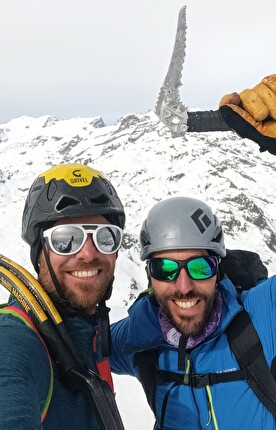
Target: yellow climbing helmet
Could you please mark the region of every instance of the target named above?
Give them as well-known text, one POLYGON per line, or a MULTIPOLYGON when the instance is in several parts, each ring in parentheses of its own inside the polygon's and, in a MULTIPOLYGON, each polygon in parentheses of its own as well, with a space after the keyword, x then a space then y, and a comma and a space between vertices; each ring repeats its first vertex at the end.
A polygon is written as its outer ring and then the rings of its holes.
POLYGON ((51 168, 37 177, 30 188, 25 204, 22 220, 22 237, 31 247, 31 260, 36 270, 38 270, 37 262, 39 253, 41 249, 40 231, 49 228, 57 220, 83 216, 100 215, 104 216, 109 222, 123 228, 125 224, 125 214, 123 206, 112 184, 106 179, 102 173, 86 165, 75 163, 58 165, 51 168))

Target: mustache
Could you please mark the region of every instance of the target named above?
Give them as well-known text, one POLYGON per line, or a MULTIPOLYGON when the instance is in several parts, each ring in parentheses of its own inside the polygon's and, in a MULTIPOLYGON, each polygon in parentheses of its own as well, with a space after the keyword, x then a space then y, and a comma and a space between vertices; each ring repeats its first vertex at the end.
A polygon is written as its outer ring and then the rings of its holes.
POLYGON ((103 267, 104 266, 104 262, 100 259, 98 258, 94 258, 92 262, 87 263, 83 261, 79 260, 71 260, 65 263, 61 266, 61 269, 65 271, 87 271, 92 270, 95 268, 103 267))
POLYGON ((180 291, 176 291, 172 297, 171 295, 171 299, 174 300, 185 300, 200 299, 206 301, 208 297, 204 294, 199 293, 192 291, 190 291, 186 294, 181 293, 180 291))

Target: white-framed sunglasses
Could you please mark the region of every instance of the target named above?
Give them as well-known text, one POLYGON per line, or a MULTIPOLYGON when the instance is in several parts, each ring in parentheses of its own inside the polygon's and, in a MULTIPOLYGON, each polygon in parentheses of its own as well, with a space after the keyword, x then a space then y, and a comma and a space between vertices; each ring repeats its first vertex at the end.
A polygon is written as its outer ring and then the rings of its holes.
POLYGON ((48 245, 53 252, 59 255, 72 255, 80 251, 87 239, 88 234, 92 234, 95 247, 103 254, 112 254, 117 252, 121 246, 123 235, 123 230, 119 227, 115 225, 105 224, 61 224, 48 229, 43 232, 43 238, 45 238, 48 245))

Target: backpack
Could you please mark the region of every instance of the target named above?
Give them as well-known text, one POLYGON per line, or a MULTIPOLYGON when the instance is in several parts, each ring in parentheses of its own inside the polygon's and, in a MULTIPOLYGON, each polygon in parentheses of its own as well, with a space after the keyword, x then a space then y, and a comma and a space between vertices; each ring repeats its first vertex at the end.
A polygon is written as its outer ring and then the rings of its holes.
POLYGON ((54 384, 53 368, 49 352, 47 347, 43 339, 33 323, 24 311, 12 306, 6 306, 6 304, 2 304, 0 308, 0 314, 10 314, 18 318, 37 334, 46 350, 50 368, 50 377, 48 393, 46 399, 45 403, 41 411, 41 423, 43 423, 47 415, 48 410, 51 400, 53 392, 53 382, 54 384))
MULTIPOLYGON (((50 369, 50 376, 49 387, 47 395, 45 402, 41 411, 41 424, 43 423, 47 415, 47 414, 53 394, 54 378, 53 366, 50 353, 48 348, 41 335, 30 318, 24 311, 13 306, 9 306, 6 304, 0 304, 0 314, 10 314, 20 319, 25 325, 31 329, 37 334, 43 345, 46 351, 49 363, 50 369)), ((96 365, 100 376, 107 382, 110 387, 111 391, 114 391, 113 382, 111 373, 109 363, 106 358, 105 360, 96 361, 96 365)), ((96 344, 98 337, 97 334, 93 340, 93 351, 96 352, 97 345, 96 344)))
MULTIPOLYGON (((248 314, 244 309, 233 318, 225 331, 231 348, 241 369, 224 373, 213 373, 201 375, 183 374, 160 370, 158 366, 158 350, 143 351, 135 354, 135 364, 139 371, 139 379, 144 389, 149 405, 155 415, 155 397, 156 385, 168 382, 173 382, 173 387, 183 384, 197 388, 230 381, 245 380, 263 405, 276 417, 276 356, 273 361, 270 369, 264 355, 261 341, 248 314)), ((262 280, 267 278, 268 274, 266 267, 262 263, 258 254, 253 252, 237 250, 227 250, 227 255, 222 261, 222 274, 226 274, 237 289, 239 303, 241 292, 251 288, 262 280)), ((162 427, 169 393, 170 389, 163 401, 160 430, 162 427)), ((150 289, 140 295, 137 299, 149 294, 150 289)))

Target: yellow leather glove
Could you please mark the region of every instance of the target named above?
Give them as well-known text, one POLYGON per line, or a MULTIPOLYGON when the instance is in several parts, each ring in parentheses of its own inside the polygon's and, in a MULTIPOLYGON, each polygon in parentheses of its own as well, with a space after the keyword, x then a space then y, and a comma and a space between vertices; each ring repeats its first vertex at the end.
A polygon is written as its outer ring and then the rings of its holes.
POLYGON ((248 138, 259 144, 261 152, 267 150, 274 155, 276 155, 276 73, 264 78, 261 82, 252 89, 246 89, 239 94, 235 93, 226 95, 220 100, 219 109, 223 118, 228 126, 239 134, 242 138, 248 138))

